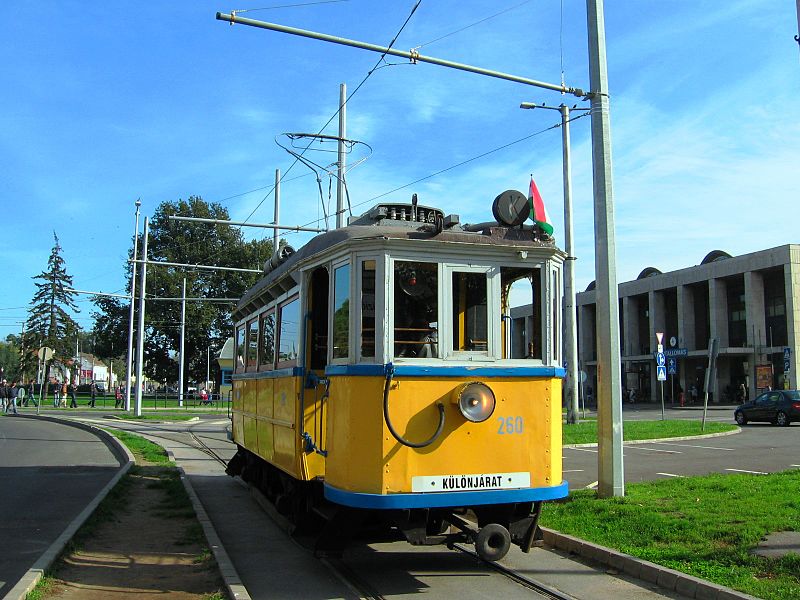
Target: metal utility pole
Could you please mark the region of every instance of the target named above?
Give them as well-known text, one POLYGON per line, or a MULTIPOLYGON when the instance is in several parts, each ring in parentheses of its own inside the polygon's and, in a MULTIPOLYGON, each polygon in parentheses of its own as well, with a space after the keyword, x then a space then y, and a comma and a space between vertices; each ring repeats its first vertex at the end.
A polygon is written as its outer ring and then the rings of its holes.
POLYGON ((133 337, 134 315, 135 282, 137 269, 136 262, 138 249, 139 215, 141 202, 138 198, 135 203, 136 208, 135 219, 134 245, 133 258, 131 265, 131 281, 130 302, 129 319, 128 342, 126 377, 125 403, 124 407, 125 411, 130 411, 130 396, 133 355, 133 337))
POLYGON ((185 346, 185 329, 186 307, 186 277, 183 280, 182 292, 181 315, 180 347, 179 360, 179 383, 178 381, 179 406, 183 407, 184 391, 184 382, 185 346))
POLYGON ((557 110, 561 115, 563 166, 565 249, 567 255, 564 269, 565 323, 565 337, 564 341, 566 370, 565 392, 567 407, 567 423, 574 424, 578 420, 578 369, 576 299, 574 280, 574 262, 576 258, 574 254, 572 203, 571 166, 569 119, 571 110, 565 104, 555 107, 525 102, 520 104, 520 108, 529 109, 539 108, 557 110))
POLYGON ((337 202, 336 229, 343 227, 344 217, 344 187, 345 165, 346 157, 344 140, 346 139, 346 84, 342 83, 340 86, 338 131, 338 153, 337 168, 338 172, 337 177, 337 202))
POLYGON ((141 277, 139 295, 139 313, 138 326, 137 349, 137 368, 136 383, 135 416, 141 416, 142 412, 142 375, 144 359, 144 333, 145 311, 145 296, 147 267, 148 227, 148 217, 144 218, 144 236, 143 241, 141 277))
POLYGON ((277 253, 279 246, 279 235, 277 226, 279 225, 280 211, 280 169, 275 169, 275 176, 274 199, 274 224, 276 227, 273 231, 273 254, 277 253))
POLYGON ((598 493, 599 497, 624 496, 623 439, 619 322, 618 317, 618 285, 616 273, 615 231, 611 163, 611 144, 603 0, 587 0, 587 13, 591 100, 591 126, 593 169, 595 247, 597 356, 598 450, 598 493))

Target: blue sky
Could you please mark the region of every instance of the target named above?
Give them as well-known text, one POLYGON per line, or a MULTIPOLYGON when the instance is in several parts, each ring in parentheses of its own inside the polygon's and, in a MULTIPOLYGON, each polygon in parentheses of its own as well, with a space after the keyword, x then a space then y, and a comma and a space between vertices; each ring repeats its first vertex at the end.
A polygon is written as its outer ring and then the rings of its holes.
MULTIPOLYGON (((315 178, 292 158, 274 142, 284 132, 317 132, 336 111, 340 82, 352 92, 375 65, 379 54, 217 21, 216 11, 285 6, 242 15, 385 46, 396 35, 415 3, 411 0, 354 0, 285 7, 293 2, 223 4, 206 0, 13 2, 0 24, 3 88, 0 92, 0 200, 4 232, 0 239, 0 337, 18 331, 34 292, 33 277, 45 268, 56 230, 76 288, 109 292, 123 291, 125 260, 134 225, 134 200, 142 198, 142 215, 151 215, 160 202, 198 195, 226 206, 234 220, 271 221, 273 200, 268 194, 277 168, 284 172, 282 223, 308 224, 321 214, 315 178)), ((796 115, 800 70, 795 3, 790 0, 641 0, 607 3, 605 10, 610 95, 618 280, 627 282, 651 264, 664 271, 695 265, 713 248, 739 254, 798 241, 795 213, 800 187, 800 120, 796 115)), ((382 197, 406 202, 415 191, 422 203, 460 214, 462 221, 488 221, 492 199, 505 188, 525 191, 532 172, 547 205, 559 241, 563 240, 561 138, 556 111, 519 110, 522 101, 587 105, 572 96, 389 57, 348 103, 348 136, 371 145, 371 158, 348 174, 355 214, 368 209, 378 196, 521 139, 527 139, 382 197)), ((584 0, 511 0, 495 3, 466 0, 423 0, 394 47, 557 84, 563 73, 567 85, 589 89, 584 0)), ((589 117, 572 123, 573 175, 578 289, 595 279, 589 117)), ((79 323, 91 328, 91 304, 83 296, 79 323)), ((289 243, 302 246, 304 237, 290 233, 289 243)), ((336 155, 319 154, 314 159, 330 163, 336 155)), ((272 235, 265 230, 247 230, 247 236, 272 235)), ((336 135, 336 118, 325 132, 336 135)))

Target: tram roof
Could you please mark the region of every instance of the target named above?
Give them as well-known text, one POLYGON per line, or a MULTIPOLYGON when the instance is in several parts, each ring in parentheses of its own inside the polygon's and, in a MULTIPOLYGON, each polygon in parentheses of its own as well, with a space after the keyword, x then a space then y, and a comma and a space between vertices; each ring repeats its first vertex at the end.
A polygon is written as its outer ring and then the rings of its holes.
POLYGON ((275 291, 268 296, 276 297, 288 291, 297 284, 293 281, 287 281, 287 277, 302 263, 337 246, 361 242, 394 240, 427 241, 442 243, 463 243, 487 246, 503 246, 530 249, 557 250, 554 239, 542 240, 534 239, 529 229, 524 230, 517 228, 490 225, 480 231, 474 232, 460 228, 446 229, 437 234, 430 230, 430 226, 411 227, 379 225, 349 225, 317 235, 278 266, 268 273, 243 295, 234 312, 234 318, 238 320, 264 304, 262 297, 269 291, 275 291))

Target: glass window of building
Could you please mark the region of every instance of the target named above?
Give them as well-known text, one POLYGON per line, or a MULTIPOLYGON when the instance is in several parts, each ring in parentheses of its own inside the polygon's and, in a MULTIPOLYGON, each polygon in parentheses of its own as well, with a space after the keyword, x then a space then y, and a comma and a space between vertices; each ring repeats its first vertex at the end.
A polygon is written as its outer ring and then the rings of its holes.
POLYGON ((375 298, 376 264, 376 260, 363 260, 361 264, 361 339, 360 356, 366 358, 371 358, 375 357, 375 298))
POLYGON ((436 263, 430 263, 414 261, 395 261, 393 270, 394 280, 394 312, 393 325, 394 341, 393 356, 400 358, 423 358, 438 357, 438 267, 436 263))
POLYGON ((333 337, 333 358, 347 358, 349 355, 349 336, 350 318, 349 314, 350 304, 349 300, 350 286, 350 265, 346 264, 334 269, 333 337))
POLYGON ((291 366, 291 363, 297 359, 299 349, 300 313, 300 305, 298 297, 281 306, 279 317, 278 360, 279 366, 291 366))

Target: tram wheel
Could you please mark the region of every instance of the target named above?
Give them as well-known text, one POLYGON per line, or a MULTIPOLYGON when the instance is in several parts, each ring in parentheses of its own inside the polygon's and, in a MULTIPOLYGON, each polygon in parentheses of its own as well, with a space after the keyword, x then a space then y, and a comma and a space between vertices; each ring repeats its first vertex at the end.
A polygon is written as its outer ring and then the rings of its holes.
POLYGON ((502 559, 507 553, 511 544, 511 537, 509 531, 501 525, 494 523, 490 523, 480 529, 475 539, 475 548, 478 555, 485 560, 492 562, 502 559))

